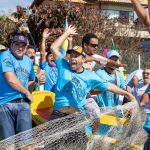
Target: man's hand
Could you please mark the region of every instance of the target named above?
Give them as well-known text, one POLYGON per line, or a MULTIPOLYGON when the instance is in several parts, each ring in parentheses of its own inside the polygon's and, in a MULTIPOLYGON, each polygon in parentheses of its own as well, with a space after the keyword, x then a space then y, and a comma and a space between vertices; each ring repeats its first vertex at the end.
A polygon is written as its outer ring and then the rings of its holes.
POLYGON ((35 76, 39 79, 37 80, 40 80, 40 78, 45 78, 45 71, 41 69, 40 68, 40 72, 35 76))
POLYGON ((45 84, 46 80, 45 75, 43 77, 42 75, 39 79, 39 81, 40 85, 45 84))
POLYGON ((136 100, 136 99, 131 93, 127 92, 125 95, 126 98, 131 102, 137 101, 136 100))
POLYGON ((31 103, 33 103, 34 99, 33 101, 33 97, 32 94, 28 91, 26 94, 26 96, 31 103))
POLYGON ((68 33, 70 35, 76 35, 77 34, 76 27, 70 25, 67 30, 66 33, 68 33))
POLYGON ((105 64, 109 67, 113 67, 117 68, 122 67, 126 67, 128 65, 124 64, 120 64, 112 60, 108 59, 107 64, 105 64))

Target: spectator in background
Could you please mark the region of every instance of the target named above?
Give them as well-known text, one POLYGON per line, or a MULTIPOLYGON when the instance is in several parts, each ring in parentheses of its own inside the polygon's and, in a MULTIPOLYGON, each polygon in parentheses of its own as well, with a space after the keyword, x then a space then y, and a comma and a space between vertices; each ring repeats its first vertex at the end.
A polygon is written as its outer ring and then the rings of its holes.
POLYGON ((57 82, 58 71, 54 62, 53 56, 51 52, 48 52, 46 55, 46 39, 49 37, 50 33, 49 29, 46 28, 43 32, 42 39, 40 54, 40 68, 43 70, 45 70, 46 82, 44 85, 44 90, 50 91, 54 92, 56 82, 57 82))
MULTIPOLYGON (((104 58, 102 59, 106 60, 105 58, 97 54, 96 54, 98 47, 98 39, 96 35, 94 34, 89 33, 85 35, 82 40, 82 46, 84 51, 86 55, 95 57, 96 58, 104 58)), ((92 62, 85 63, 84 66, 86 68, 92 71, 96 65, 96 62, 94 61, 90 61, 92 62)))
POLYGON ((136 87, 137 86, 141 83, 143 83, 143 75, 142 77, 143 70, 139 69, 141 70, 137 70, 133 76, 128 83, 126 89, 128 92, 132 93, 132 88, 136 87))
MULTIPOLYGON (((107 65, 102 69, 100 69, 96 71, 96 74, 103 80, 105 80, 116 85, 117 86, 122 89, 125 89, 125 81, 124 81, 120 72, 117 68, 113 66, 109 66, 107 65)), ((120 95, 116 94, 113 93, 109 91, 105 91, 105 92, 100 93, 102 94, 97 95, 97 102, 99 106, 99 107, 110 108, 116 106, 120 104, 120 95)), ((111 59, 117 62, 120 57, 119 53, 116 51, 112 50, 107 53, 107 58, 110 59, 111 59)))
POLYGON ((34 88, 29 90, 31 91, 40 90, 40 85, 41 85, 45 84, 46 80, 45 75, 45 71, 39 68, 41 67, 37 66, 39 65, 35 63, 35 59, 36 55, 34 48, 32 45, 28 45, 26 49, 26 55, 32 60, 34 67, 34 72, 36 76, 35 80, 36 82, 35 81, 35 86, 32 87, 34 88))
POLYGON ((150 101, 144 102, 145 101, 140 102, 141 99, 143 95, 150 83, 150 70, 149 68, 145 68, 143 72, 143 82, 139 83, 137 86, 133 87, 132 92, 132 93, 136 98, 136 99, 140 105, 144 107, 145 112, 148 114, 150 113, 150 101))
MULTIPOLYGON (((33 102, 33 98, 31 94, 28 89, 28 83, 30 86, 30 82, 33 82, 35 78, 34 74, 33 65, 32 61, 25 55, 26 45, 27 47, 28 42, 27 38, 19 35, 14 37, 11 44, 11 48, 8 50, 0 53, 0 82, 1 80, 0 89, 0 126, 1 130, 0 131, 0 140, 7 138, 16 134, 32 128, 32 118, 30 108, 30 103, 33 102)), ((10 149, 12 148, 7 148, 10 149)))

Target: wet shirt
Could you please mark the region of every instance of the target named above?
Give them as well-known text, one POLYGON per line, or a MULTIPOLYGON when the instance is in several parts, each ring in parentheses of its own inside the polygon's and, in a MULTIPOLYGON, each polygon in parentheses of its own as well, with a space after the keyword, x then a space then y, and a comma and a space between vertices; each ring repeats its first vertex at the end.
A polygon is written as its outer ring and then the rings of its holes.
MULTIPOLYGON (((111 83, 116 85, 122 89, 125 89, 125 82, 122 77, 119 71, 117 70, 115 70, 115 74, 108 74, 104 69, 100 69, 96 71, 96 74, 103 80, 111 83)), ((97 96, 97 102, 100 108, 101 107, 113 107, 119 104, 119 100, 120 96, 109 91, 104 91, 106 92, 103 92, 97 96)))
POLYGON ((10 50, 6 50, 8 51, 1 52, 0 55, 0 82, 1 80, 0 89, 0 104, 3 104, 7 102, 17 98, 22 98, 26 96, 12 88, 8 83, 5 77, 4 78, 4 73, 7 72, 13 72, 20 81, 25 88, 28 89, 28 82, 34 80, 35 78, 34 72, 33 65, 32 61, 25 55, 24 54, 23 59, 18 59, 11 54, 10 50))
POLYGON ((62 108, 66 106, 72 106, 78 109, 82 112, 84 112, 84 108, 86 100, 86 96, 88 92, 92 89, 95 89, 96 86, 98 90, 105 91, 107 90, 110 84, 107 82, 101 80, 95 73, 96 72, 91 72, 87 70, 82 71, 84 72, 78 73, 77 73, 71 70, 69 63, 61 56, 60 56, 55 63, 56 63, 58 70, 58 81, 60 82, 57 82, 55 92, 56 94, 55 99, 54 110, 57 110, 62 108))
POLYGON ((44 85, 44 90, 51 91, 55 90, 54 89, 54 87, 57 81, 58 71, 56 67, 52 67, 48 64, 49 63, 45 61, 43 64, 40 64, 40 68, 44 70, 45 70, 46 82, 44 85))

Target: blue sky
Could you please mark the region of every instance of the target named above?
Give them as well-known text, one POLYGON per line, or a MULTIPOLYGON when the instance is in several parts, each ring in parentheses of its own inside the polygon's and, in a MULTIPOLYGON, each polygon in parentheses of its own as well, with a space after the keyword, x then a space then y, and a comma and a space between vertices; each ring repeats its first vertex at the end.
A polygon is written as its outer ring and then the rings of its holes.
POLYGON ((0 0, 0 13, 1 15, 4 11, 7 15, 9 11, 9 10, 14 11, 16 10, 16 5, 20 5, 24 7, 30 6, 33 1, 34 0, 0 0))

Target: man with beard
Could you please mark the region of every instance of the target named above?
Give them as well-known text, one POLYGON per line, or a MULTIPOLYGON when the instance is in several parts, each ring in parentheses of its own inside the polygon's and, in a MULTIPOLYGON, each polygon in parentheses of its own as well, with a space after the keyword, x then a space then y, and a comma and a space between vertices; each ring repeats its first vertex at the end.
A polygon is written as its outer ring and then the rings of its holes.
MULTIPOLYGON (((121 75, 120 71, 116 69, 116 67, 110 65, 106 65, 103 69, 100 69, 96 71, 96 73, 101 79, 109 82, 114 84, 122 89, 125 89, 125 83, 121 75)), ((97 102, 100 108, 101 107, 108 108, 108 107, 110 108, 118 105, 119 103, 119 97, 121 97, 117 94, 113 93, 109 91, 105 91, 101 93, 102 94, 97 95, 97 102)), ((117 62, 120 56, 118 52, 113 50, 112 50, 107 53, 107 58, 117 62)))
POLYGON ((57 82, 58 71, 54 62, 53 56, 51 52, 48 52, 46 55, 46 40, 50 34, 49 29, 46 28, 43 32, 42 39, 40 54, 40 68, 43 70, 45 70, 46 82, 44 85, 44 90, 50 91, 54 92, 56 82, 57 82))

